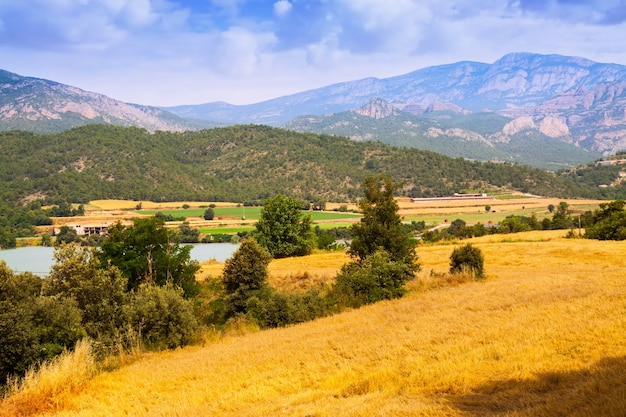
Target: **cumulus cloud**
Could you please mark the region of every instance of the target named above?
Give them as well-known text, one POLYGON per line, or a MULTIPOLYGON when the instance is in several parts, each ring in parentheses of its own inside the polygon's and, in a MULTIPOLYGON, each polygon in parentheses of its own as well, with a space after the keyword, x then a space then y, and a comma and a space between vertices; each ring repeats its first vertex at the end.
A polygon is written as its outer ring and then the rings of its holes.
POLYGON ((280 0, 276 2, 275 2, 273 6, 274 14, 278 17, 283 17, 287 15, 292 8, 292 4, 287 0, 280 0))
MULTIPOLYGON (((61 49, 75 47, 79 49, 106 47, 124 40, 134 31, 149 27, 159 21, 160 15, 150 0, 31 0, 27 1, 0 1, 0 20, 5 22, 4 32, 0 40, 2 44, 36 49, 45 48, 61 49)), ((167 1, 161 0, 157 4, 167 5, 167 1)))
POLYGON ((271 34, 263 34, 251 32, 242 28, 232 28, 227 31, 219 34, 208 46, 210 67, 224 75, 231 76, 244 76, 252 74, 261 63, 263 52, 274 39, 271 34))

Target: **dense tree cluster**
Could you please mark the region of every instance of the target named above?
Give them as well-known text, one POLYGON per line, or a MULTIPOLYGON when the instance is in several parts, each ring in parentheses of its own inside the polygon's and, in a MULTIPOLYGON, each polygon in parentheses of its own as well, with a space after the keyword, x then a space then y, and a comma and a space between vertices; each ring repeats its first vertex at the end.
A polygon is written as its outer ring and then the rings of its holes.
POLYGON ((424 241, 433 242, 440 240, 453 239, 460 239, 476 237, 492 234, 499 234, 516 233, 533 230, 558 230, 571 229, 578 226, 585 227, 591 223, 591 212, 586 213, 576 218, 572 215, 566 202, 560 202, 557 207, 547 208, 553 215, 539 221, 534 213, 530 216, 514 215, 510 215, 503 219, 500 223, 494 224, 489 224, 477 223, 473 225, 467 225, 465 221, 461 219, 454 219, 447 228, 426 231, 421 236, 424 241))
POLYGON ((102 268, 112 264, 117 267, 128 280, 128 289, 133 290, 144 284, 156 284, 161 286, 169 284, 182 288, 187 296, 194 295, 197 291, 197 284, 194 276, 199 269, 199 265, 196 261, 192 261, 190 255, 191 246, 182 246, 178 244, 179 239, 174 232, 166 228, 160 219, 154 217, 150 218, 136 218, 131 226, 124 226, 120 222, 110 227, 105 240, 101 244, 97 252, 102 268))
POLYGON ((623 199, 607 203, 601 204, 599 209, 594 211, 590 216, 589 223, 585 230, 585 237, 592 239, 607 240, 626 240, 626 203, 623 199))
POLYGON ((72 349, 79 340, 88 337, 93 341, 98 355, 105 355, 136 347, 138 343, 148 349, 162 349, 183 346, 196 339, 198 323, 192 302, 184 298, 182 290, 169 284, 162 286, 142 285, 129 292, 126 278, 118 268, 112 265, 102 266, 93 248, 70 245, 62 245, 55 250, 55 263, 49 276, 42 279, 29 273, 15 274, 0 260, 0 358, 0 381, 5 382, 9 376, 24 374, 27 369, 68 349, 72 349))

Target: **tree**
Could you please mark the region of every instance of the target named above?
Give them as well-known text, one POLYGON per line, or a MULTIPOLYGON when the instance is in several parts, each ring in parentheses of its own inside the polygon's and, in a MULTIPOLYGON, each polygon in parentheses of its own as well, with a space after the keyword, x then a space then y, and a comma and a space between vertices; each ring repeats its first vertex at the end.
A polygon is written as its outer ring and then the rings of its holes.
POLYGON ((223 273, 223 282, 226 294, 226 316, 230 317, 238 313, 245 313, 247 309, 247 305, 248 299, 262 291, 267 287, 267 279, 268 273, 267 268, 271 259, 271 254, 254 239, 245 239, 241 241, 240 246, 233 256, 226 261, 223 273))
POLYGON ((476 278, 484 278, 484 258, 480 249, 468 243, 468 244, 455 248, 450 257, 450 273, 466 273, 471 275, 476 278))
POLYGON ((67 226, 61 226, 59 233, 57 234, 55 242, 57 245, 65 243, 70 243, 75 242, 79 239, 77 233, 75 229, 67 226))
POLYGON ((362 261, 380 249, 387 251, 391 260, 403 262, 413 266, 417 259, 415 248, 417 241, 403 227, 398 212, 399 208, 397 203, 393 197, 393 193, 401 186, 393 182, 391 176, 378 175, 367 177, 363 184, 364 198, 359 201, 358 205, 363 213, 363 217, 360 222, 352 226, 354 236, 349 251, 350 256, 362 261))
POLYGON ((209 221, 214 219, 214 215, 215 215, 213 208, 210 207, 206 209, 204 213, 204 219, 209 221))
POLYGON ((199 268, 199 264, 190 257, 191 245, 182 246, 177 243, 172 231, 165 228, 162 220, 152 217, 150 218, 138 218, 134 220, 132 225, 128 227, 118 223, 109 228, 107 236, 100 246, 98 256, 102 267, 106 268, 109 264, 118 267, 128 280, 128 290, 137 289, 142 283, 153 283, 162 287, 169 283, 183 289, 186 296, 193 296, 197 291, 197 284, 194 277, 199 268))
POLYGON ((179 226, 178 231, 178 241, 181 243, 199 243, 199 230, 191 228, 189 222, 185 221, 179 226))
POLYGON ((403 227, 398 211, 399 207, 393 196, 394 191, 399 188, 400 184, 395 184, 390 176, 380 175, 366 178, 363 185, 365 197, 358 204, 363 213, 361 222, 352 226, 354 236, 348 252, 353 261, 343 266, 337 277, 333 290, 335 298, 342 304, 353 307, 381 300, 400 297, 404 292, 404 284, 411 279, 419 268, 415 248, 417 241, 412 238, 410 228, 403 227))
POLYGON ((111 265, 102 268, 95 249, 87 247, 78 247, 71 245, 62 245, 57 247, 54 254, 55 262, 48 277, 44 280, 42 292, 45 296, 57 297, 74 300, 82 313, 82 325, 90 337, 111 345, 118 330, 124 327, 127 322, 122 308, 127 302, 127 280, 122 275, 119 269, 111 265))
POLYGON ((4 261, 0 261, 0 347, 0 386, 5 383, 9 375, 22 375, 30 367, 37 363, 50 358, 60 353, 65 349, 72 349, 77 341, 86 335, 81 325, 81 313, 73 298, 41 297, 42 279, 30 273, 13 274, 4 261))
POLYGON ((293 256, 302 256, 310 254, 315 245, 315 237, 312 227, 312 221, 310 215, 303 215, 302 210, 303 203, 297 199, 280 194, 266 201, 261 211, 261 216, 256 225, 254 236, 260 245, 266 248, 274 258, 281 258, 293 256))
POLYGON ((560 202, 557 208, 555 213, 553 214, 552 223, 552 229, 567 229, 573 227, 573 221, 569 213, 569 207, 568 203, 564 202, 560 202))
POLYGON ((491 210, 491 206, 490 205, 486 205, 485 207, 485 211, 488 212, 491 210))
POLYGON ((456 219, 452 221, 446 231, 448 234, 458 238, 466 237, 468 234, 467 226, 465 221, 461 219, 456 219))
POLYGON ((585 237, 592 239, 607 240, 626 240, 626 211, 624 208, 626 204, 625 200, 619 200, 608 203, 600 204, 600 209, 593 212, 592 219, 593 224, 585 228, 585 237))

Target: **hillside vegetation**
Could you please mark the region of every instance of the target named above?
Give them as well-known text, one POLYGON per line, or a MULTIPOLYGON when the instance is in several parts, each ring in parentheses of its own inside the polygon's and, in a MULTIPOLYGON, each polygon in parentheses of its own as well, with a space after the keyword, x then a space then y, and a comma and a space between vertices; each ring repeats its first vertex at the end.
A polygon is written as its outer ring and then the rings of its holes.
POLYGON ((395 109, 392 113, 380 118, 360 114, 356 111, 348 111, 330 115, 300 116, 285 124, 285 128, 301 132, 311 132, 346 136, 358 141, 376 141, 392 145, 428 150, 452 157, 461 157, 482 161, 504 161, 522 164, 544 169, 555 170, 570 168, 600 158, 601 154, 546 136, 536 129, 530 129, 507 135, 502 132, 505 125, 514 120, 494 113, 457 114, 449 111, 440 111, 416 115, 395 109))
MULTIPOLYGON (((55 390, 38 389, 36 384, 0 403, 0 415, 5 416, 238 416, 279 415, 302 416, 556 416, 625 416, 626 350, 622 337, 626 322, 626 284, 624 278, 626 243, 559 238, 563 232, 551 231, 502 236, 493 235, 471 241, 485 253, 486 280, 442 287, 437 275, 448 270, 449 256, 455 245, 425 245, 418 248, 422 269, 405 297, 288 328, 230 336, 208 345, 144 355, 117 369, 66 383, 59 377, 55 390)), ((89 361, 77 355, 73 369, 80 376, 89 361)), ((50 371, 48 382, 61 375, 65 366, 50 371)))
POLYGON ((509 164, 483 163, 454 159, 426 151, 393 147, 377 143, 356 143, 345 138, 323 135, 296 133, 264 126, 247 125, 180 133, 162 132, 151 134, 143 129, 96 125, 90 125, 53 135, 45 135, 16 131, 0 133, 0 178, 3 184, 0 195, 5 203, 41 200, 47 203, 61 201, 81 203, 96 199, 121 199, 163 201, 226 201, 259 202, 280 193, 292 195, 305 201, 348 201, 358 198, 363 177, 384 172, 404 184, 402 194, 409 196, 441 196, 465 190, 513 189, 540 195, 564 197, 615 198, 626 189, 623 185, 601 189, 593 181, 593 176, 582 176, 582 171, 571 177, 561 176, 541 170, 509 164))

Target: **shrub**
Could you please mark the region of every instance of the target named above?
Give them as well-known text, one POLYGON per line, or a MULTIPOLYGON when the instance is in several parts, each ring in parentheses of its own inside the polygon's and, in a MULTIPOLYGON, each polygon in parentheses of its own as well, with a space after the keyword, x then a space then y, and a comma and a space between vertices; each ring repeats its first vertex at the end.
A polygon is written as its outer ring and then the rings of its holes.
POLYGON ((281 327, 287 325, 300 323, 312 320, 321 317, 329 315, 331 311, 331 307, 327 298, 317 289, 312 289, 303 294, 293 294, 277 292, 269 288, 248 299, 247 306, 248 316, 254 320, 260 327, 265 328, 281 327))
POLYGON ((192 342, 197 334, 198 324, 191 301, 184 298, 183 291, 170 286, 161 287, 152 285, 143 285, 133 294, 130 304, 127 308, 132 327, 138 331, 145 347, 152 350, 169 349, 184 346, 192 342))
POLYGON ((455 248, 450 257, 450 273, 454 274, 461 273, 465 273, 477 278, 484 278, 484 258, 480 249, 468 243, 468 244, 455 248))
POLYGON ((205 220, 209 221, 214 219, 215 213, 212 207, 210 207, 205 210, 203 217, 205 220))
POLYGON ((405 292, 404 284, 409 280, 413 279, 417 266, 401 261, 393 261, 386 250, 379 250, 359 262, 351 262, 344 265, 336 278, 336 282, 332 292, 334 297, 340 305, 351 307, 357 307, 386 299, 400 298, 405 292))

